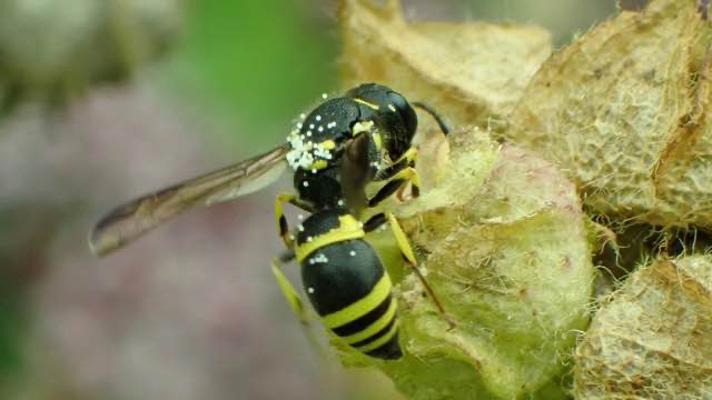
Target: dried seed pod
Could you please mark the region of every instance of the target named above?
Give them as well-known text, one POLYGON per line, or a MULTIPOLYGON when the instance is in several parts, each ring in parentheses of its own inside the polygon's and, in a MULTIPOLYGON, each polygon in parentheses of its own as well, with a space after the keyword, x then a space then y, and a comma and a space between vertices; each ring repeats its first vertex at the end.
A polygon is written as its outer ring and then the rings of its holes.
POLYGON ((506 116, 518 100, 529 79, 551 52, 550 34, 540 27, 475 22, 461 23, 408 23, 402 18, 399 1, 389 0, 385 7, 375 6, 371 0, 343 0, 340 15, 343 34, 343 84, 348 87, 366 81, 378 81, 396 88, 410 99, 427 101, 438 108, 448 106, 447 117, 455 126, 477 124, 484 126, 489 119, 506 116))
MULTIPOLYGON (((478 130, 458 130, 450 138, 451 154, 442 176, 430 187, 424 187, 420 197, 392 207, 421 256, 421 264, 431 285, 458 326, 451 332, 416 279, 410 274, 400 283, 401 299, 402 343, 406 356, 402 361, 377 364, 394 380, 399 389, 411 399, 434 399, 517 398, 546 391, 546 399, 565 397, 560 381, 568 356, 572 351, 577 331, 585 327, 588 319, 587 306, 592 291, 593 271, 580 205, 573 185, 551 164, 510 145, 500 146, 478 130)), ((359 355, 349 353, 344 357, 347 363, 369 363, 359 355)))
POLYGON ((608 299, 597 313, 587 333, 577 347, 575 357, 575 382, 574 393, 577 399, 622 399, 641 398, 680 399, 706 399, 712 397, 712 257, 698 255, 671 261, 661 260, 635 272, 622 287, 608 299))
POLYGON ((706 114, 710 96, 711 26, 700 16, 695 0, 654 0, 641 12, 622 12, 612 20, 601 24, 549 59, 534 77, 511 116, 511 128, 504 133, 506 137, 535 151, 548 159, 559 163, 585 194, 585 207, 594 213, 667 226, 686 226, 690 224, 712 227, 712 185, 707 184, 712 173, 712 128, 706 114))

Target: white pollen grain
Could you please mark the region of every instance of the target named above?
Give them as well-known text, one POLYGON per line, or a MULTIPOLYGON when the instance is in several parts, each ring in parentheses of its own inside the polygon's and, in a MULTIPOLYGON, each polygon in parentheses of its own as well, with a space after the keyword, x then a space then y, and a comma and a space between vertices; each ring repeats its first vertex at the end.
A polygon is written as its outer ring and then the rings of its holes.
POLYGON ((356 252, 353 250, 352 249, 349 253, 352 257, 356 255, 356 252))
POLYGON ((315 125, 314 124, 310 124, 309 127, 309 129, 314 129, 315 127, 315 125))
POLYGON ((321 99, 327 99, 328 96, 327 93, 322 93, 321 97, 323 98, 321 99))
POLYGON ((300 118, 303 119, 307 118, 306 117, 306 114, 302 113, 301 115, 300 113, 300 118))
POLYGON ((313 294, 314 293, 314 289, 313 287, 309 287, 308 289, 307 287, 307 291, 309 294, 313 294))
POLYGON ((314 262, 317 263, 328 263, 329 260, 328 259, 324 254, 318 254, 317 256, 313 258, 314 262))
POLYGON ((304 181, 303 184, 304 187, 308 187, 309 186, 309 182, 308 181, 304 181))
POLYGON ((322 118, 321 115, 316 115, 315 119, 317 120, 315 121, 321 121, 322 118))
POLYGON ((324 129, 323 126, 319 126, 318 129, 319 132, 323 132, 324 129))
POLYGON ((298 217, 298 218, 300 221, 304 219, 304 215, 303 214, 299 214, 298 217))
POLYGON ((337 203, 338 205, 339 206, 343 206, 344 204, 344 202, 341 198, 340 201, 339 199, 337 203))

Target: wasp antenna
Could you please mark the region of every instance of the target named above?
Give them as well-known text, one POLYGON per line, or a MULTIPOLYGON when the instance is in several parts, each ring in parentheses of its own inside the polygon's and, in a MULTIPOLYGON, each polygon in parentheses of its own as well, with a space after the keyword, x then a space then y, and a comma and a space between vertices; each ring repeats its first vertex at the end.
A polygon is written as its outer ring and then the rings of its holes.
POLYGON ((424 103, 420 102, 411 102, 413 106, 423 110, 430 114, 436 121, 439 127, 445 136, 449 135, 450 129, 441 116, 441 115, 430 106, 424 103))

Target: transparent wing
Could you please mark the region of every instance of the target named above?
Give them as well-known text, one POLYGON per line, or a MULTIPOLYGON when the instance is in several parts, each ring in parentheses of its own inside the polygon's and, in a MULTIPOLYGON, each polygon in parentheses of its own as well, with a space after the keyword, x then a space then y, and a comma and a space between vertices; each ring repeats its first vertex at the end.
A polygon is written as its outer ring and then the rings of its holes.
POLYGON ((368 155, 370 135, 363 132, 347 143, 341 166, 341 182, 342 188, 346 202, 350 210, 357 215, 367 206, 368 202, 364 188, 370 181, 372 177, 370 173, 369 159, 368 155))
POLYGON ((290 147, 286 144, 258 156, 186 181, 171 186, 139 198, 119 206, 100 219, 91 232, 89 239, 90 250, 96 255, 103 256, 129 243, 163 222, 189 209, 200 206, 207 206, 212 204, 231 200, 263 188, 277 180, 287 166, 284 159, 290 147))

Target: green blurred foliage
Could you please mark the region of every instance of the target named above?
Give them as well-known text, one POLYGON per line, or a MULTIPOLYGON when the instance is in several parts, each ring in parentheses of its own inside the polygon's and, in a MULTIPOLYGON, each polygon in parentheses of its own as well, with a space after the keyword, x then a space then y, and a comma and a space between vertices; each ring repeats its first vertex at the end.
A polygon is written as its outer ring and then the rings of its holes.
POLYGON ((338 37, 336 21, 314 3, 292 0, 252 0, 229 2, 218 0, 204 0, 195 2, 188 18, 184 41, 171 65, 167 66, 166 84, 200 97, 210 109, 204 112, 216 112, 220 118, 226 118, 227 124, 240 128, 227 133, 246 145, 262 148, 280 142, 291 127, 291 120, 302 111, 318 100, 321 93, 333 90, 336 84, 336 42, 338 37))
MULTIPOLYGON (((0 290, 3 294, 0 300, 0 314, 2 314, 2 318, 0 318, 0 377, 5 377, 9 374, 20 369, 22 365, 20 349, 22 333, 25 332, 25 322, 23 301, 25 297, 15 289, 2 284, 0 290)), ((0 378, 0 384, 2 384, 2 378, 0 378)))

